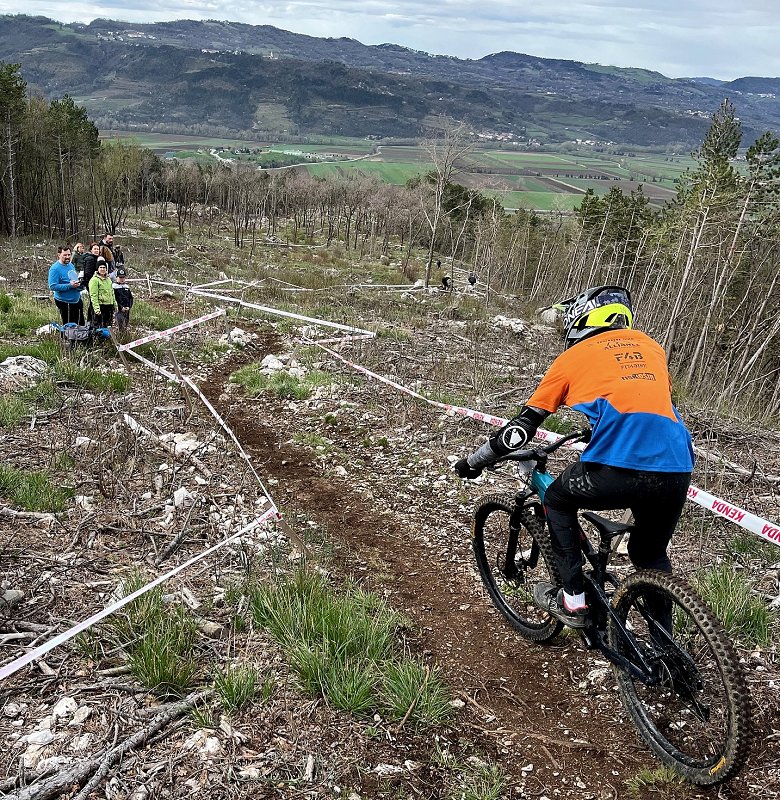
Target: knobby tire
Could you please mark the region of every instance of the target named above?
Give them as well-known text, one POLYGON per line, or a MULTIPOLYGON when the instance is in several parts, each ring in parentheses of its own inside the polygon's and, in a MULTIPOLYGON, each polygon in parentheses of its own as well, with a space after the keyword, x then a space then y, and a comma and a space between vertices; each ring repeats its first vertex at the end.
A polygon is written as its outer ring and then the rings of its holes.
MULTIPOLYGON (((613 668, 621 700, 642 738, 661 761, 695 784, 704 786, 721 783, 734 775, 745 763, 750 745, 750 702, 748 688, 739 663, 739 657, 721 623, 685 580, 667 573, 645 570, 630 575, 614 595, 613 604, 617 616, 635 638, 649 663, 653 664, 661 680, 657 686, 647 685, 616 663, 613 668), (671 639, 654 622, 664 615, 660 603, 671 623, 671 639)), ((632 659, 613 619, 607 624, 610 647, 632 659)))
POLYGON ((540 581, 546 581, 556 586, 561 585, 544 521, 536 516, 531 507, 520 508, 511 496, 491 495, 484 498, 475 509, 472 526, 473 548, 478 570, 491 600, 509 623, 525 638, 538 642, 547 642, 562 630, 562 624, 537 607, 533 599, 533 587, 540 581), (517 532, 517 542, 510 541, 510 519, 517 532))

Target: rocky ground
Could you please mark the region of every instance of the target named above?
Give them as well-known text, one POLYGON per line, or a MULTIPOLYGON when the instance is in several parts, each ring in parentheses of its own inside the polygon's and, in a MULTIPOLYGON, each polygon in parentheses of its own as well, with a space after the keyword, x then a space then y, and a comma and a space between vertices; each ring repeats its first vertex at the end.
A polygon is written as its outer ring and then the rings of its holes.
MULTIPOLYGON (((514 634, 493 609, 481 587, 470 550, 470 516, 479 496, 515 485, 497 473, 467 485, 452 476, 450 460, 471 450, 488 430, 482 423, 454 416, 364 377, 320 349, 302 342, 300 328, 235 318, 176 338, 176 360, 228 423, 295 537, 291 543, 280 527, 255 531, 179 574, 164 586, 171 605, 186 604, 198 618, 201 673, 188 703, 203 713, 184 715, 180 699, 158 697, 135 682, 120 654, 104 651, 88 636, 69 642, 2 682, 0 700, 0 797, 183 797, 202 792, 214 797, 462 798, 469 765, 493 762, 507 775, 505 798, 772 797, 780 794, 777 648, 740 650, 755 703, 755 744, 749 763, 734 781, 716 790, 654 783, 632 795, 628 781, 658 764, 635 735, 620 705, 609 666, 572 635, 562 635, 550 646, 533 645, 514 634), (452 692, 453 720, 434 729, 350 716, 301 693, 274 643, 258 628, 237 629, 225 593, 251 568, 267 577, 304 551, 336 580, 355 578, 409 618, 405 647, 439 668, 452 692), (266 391, 253 398, 228 379, 239 367, 271 355, 332 376, 306 400, 283 400, 266 391), (219 712, 208 692, 210 670, 235 660, 251 662, 277 679, 270 699, 232 716, 219 712), (204 359, 202 345, 236 327, 241 333, 204 359)), ((5 603, 0 611, 0 657, 6 662, 110 603, 131 566, 150 577, 172 568, 250 522, 269 502, 235 446, 196 398, 133 362, 131 390, 114 398, 64 390, 62 408, 4 431, 3 458, 21 469, 52 469, 76 496, 61 515, 21 513, 3 501, 0 516, 0 555, 5 603)), ((558 344, 552 327, 489 321, 475 327, 448 314, 424 312, 425 324, 392 324, 380 338, 339 348, 344 356, 415 389, 466 400, 481 410, 506 416, 537 381, 558 344)), ((705 412, 691 409, 689 418, 700 448, 724 456, 748 474, 723 465, 723 458, 701 459, 696 484, 770 519, 777 519, 778 433, 715 425, 705 412)), ((688 576, 731 550, 737 528, 690 505, 672 547, 675 567, 688 576)), ((769 602, 778 595, 779 558, 745 555, 741 561, 769 602)), ((149 301, 181 311, 181 299, 156 292, 149 301)), ((171 369, 171 357, 161 348, 155 355, 171 369)), ((563 454, 552 463, 555 472, 572 456, 563 454)))

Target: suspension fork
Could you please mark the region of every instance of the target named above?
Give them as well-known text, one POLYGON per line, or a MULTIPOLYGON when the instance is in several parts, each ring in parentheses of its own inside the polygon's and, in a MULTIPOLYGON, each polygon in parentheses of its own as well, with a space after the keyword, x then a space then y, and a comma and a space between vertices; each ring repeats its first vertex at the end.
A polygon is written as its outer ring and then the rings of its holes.
MULTIPOLYGON (((516 499, 517 505, 509 520, 509 533, 504 564, 504 573, 508 580, 516 577, 518 573, 517 566, 517 556, 518 544, 521 528, 520 517, 524 509, 539 504, 524 504, 527 497, 520 494, 516 499)), ((534 569, 538 562, 540 550, 536 541, 532 538, 531 550, 528 558, 523 561, 530 569, 534 569)))

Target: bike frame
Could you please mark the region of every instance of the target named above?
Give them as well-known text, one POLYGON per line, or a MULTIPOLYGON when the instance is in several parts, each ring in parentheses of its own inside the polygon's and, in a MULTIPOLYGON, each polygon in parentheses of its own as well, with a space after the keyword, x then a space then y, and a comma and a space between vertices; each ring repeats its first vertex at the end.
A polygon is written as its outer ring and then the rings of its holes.
MULTIPOLYGON (((591 541, 583 534, 581 541, 583 553, 592 569, 583 573, 591 600, 592 611, 596 617, 595 624, 579 632, 587 648, 600 650, 606 659, 626 669, 639 680, 653 686, 659 682, 659 676, 639 647, 634 636, 627 630, 616 615, 605 589, 606 581, 619 586, 618 578, 607 570, 611 548, 611 537, 602 536, 598 549, 594 547, 591 541), (605 636, 607 617, 613 621, 622 641, 630 653, 630 658, 625 657, 609 646, 605 636)), ((544 495, 554 479, 546 469, 546 453, 537 453, 534 466, 530 474, 529 489, 517 495, 518 509, 530 508, 538 516, 546 517, 544 510, 544 495), (536 495, 539 502, 530 500, 536 495)), ((648 618, 647 622, 673 645, 673 640, 655 620, 648 618)), ((519 529, 512 531, 510 522, 510 540, 508 544, 511 551, 516 549, 519 529)), ((528 562, 534 565, 540 554, 533 550, 528 562)))

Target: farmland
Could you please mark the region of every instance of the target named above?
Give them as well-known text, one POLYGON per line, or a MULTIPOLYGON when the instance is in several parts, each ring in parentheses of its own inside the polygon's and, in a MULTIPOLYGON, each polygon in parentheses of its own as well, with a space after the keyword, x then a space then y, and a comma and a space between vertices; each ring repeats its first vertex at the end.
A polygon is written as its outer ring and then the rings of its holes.
MULTIPOLYGON (((543 211, 572 210, 588 189, 604 196, 614 185, 628 193, 641 186, 653 205, 660 206, 675 195, 675 180, 695 163, 688 155, 598 153, 586 145, 558 152, 498 149, 496 145, 480 144, 461 164, 456 180, 465 186, 499 198, 507 209, 525 208, 543 211)), ((202 163, 223 159, 248 161, 263 169, 301 169, 316 177, 358 173, 391 184, 401 185, 428 171, 431 163, 424 149, 416 145, 382 144, 362 139, 335 138, 301 144, 230 140, 158 134, 133 134, 113 132, 105 138, 130 139, 165 156, 196 160, 202 163)))

